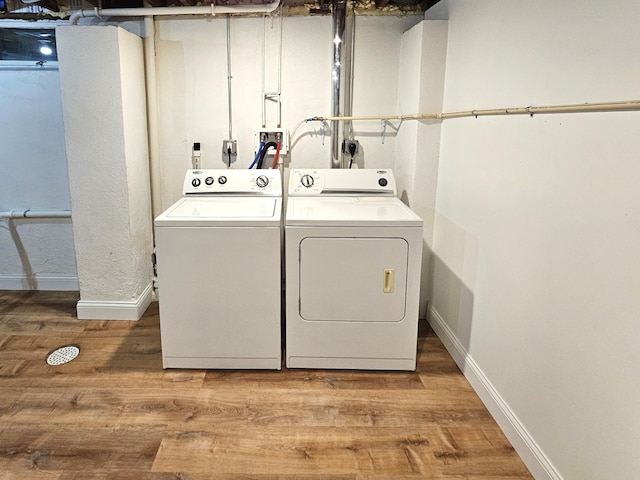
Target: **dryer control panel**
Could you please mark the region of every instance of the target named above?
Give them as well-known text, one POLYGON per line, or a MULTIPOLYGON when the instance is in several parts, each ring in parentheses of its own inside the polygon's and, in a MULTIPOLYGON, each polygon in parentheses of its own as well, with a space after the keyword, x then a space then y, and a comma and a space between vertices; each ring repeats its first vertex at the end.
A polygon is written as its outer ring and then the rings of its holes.
POLYGON ((388 169, 293 169, 290 174, 288 196, 397 196, 396 182, 392 171, 388 169))
POLYGON ((187 170, 183 184, 183 196, 202 195, 259 195, 282 196, 282 182, 279 170, 245 170, 223 169, 201 169, 197 170, 187 170))

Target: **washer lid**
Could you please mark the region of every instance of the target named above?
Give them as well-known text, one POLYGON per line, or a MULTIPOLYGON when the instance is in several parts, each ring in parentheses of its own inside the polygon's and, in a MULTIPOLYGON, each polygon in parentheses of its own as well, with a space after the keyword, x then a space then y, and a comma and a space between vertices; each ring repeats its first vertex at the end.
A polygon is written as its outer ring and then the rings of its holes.
POLYGON ((423 220, 397 198, 390 197, 290 197, 287 204, 286 221, 286 226, 418 226, 422 226, 423 220))
POLYGON ((282 202, 281 197, 268 197, 184 197, 175 203, 155 219, 154 223, 156 227, 216 226, 279 226, 281 218, 282 202))

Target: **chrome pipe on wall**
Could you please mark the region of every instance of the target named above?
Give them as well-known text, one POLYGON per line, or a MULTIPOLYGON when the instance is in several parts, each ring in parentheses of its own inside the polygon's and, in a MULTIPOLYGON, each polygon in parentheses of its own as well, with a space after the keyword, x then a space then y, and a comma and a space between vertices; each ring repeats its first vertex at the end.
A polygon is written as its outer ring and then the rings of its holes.
MULTIPOLYGON (((343 48, 346 18, 346 0, 334 0, 332 4, 333 8, 332 14, 333 22, 333 44, 332 91, 332 116, 337 117, 341 116, 341 92, 343 52, 343 48)), ((339 134, 339 121, 331 121, 331 143, 332 147, 331 160, 331 168, 342 168, 342 161, 339 134)))

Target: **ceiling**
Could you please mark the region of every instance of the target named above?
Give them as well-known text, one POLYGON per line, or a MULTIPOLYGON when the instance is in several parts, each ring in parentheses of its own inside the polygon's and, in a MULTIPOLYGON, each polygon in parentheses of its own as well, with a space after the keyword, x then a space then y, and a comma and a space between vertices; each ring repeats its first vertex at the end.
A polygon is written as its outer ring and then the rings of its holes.
MULTIPOLYGON (((97 7, 103 9, 141 7, 145 6, 164 7, 207 5, 257 5, 270 3, 274 0, 0 0, 0 19, 54 19, 68 16, 70 12, 81 9, 97 7)), ((400 15, 421 14, 440 0, 352 0, 357 15, 400 15)), ((282 0, 282 16, 293 16, 322 15, 331 13, 331 4, 333 0, 282 0)))

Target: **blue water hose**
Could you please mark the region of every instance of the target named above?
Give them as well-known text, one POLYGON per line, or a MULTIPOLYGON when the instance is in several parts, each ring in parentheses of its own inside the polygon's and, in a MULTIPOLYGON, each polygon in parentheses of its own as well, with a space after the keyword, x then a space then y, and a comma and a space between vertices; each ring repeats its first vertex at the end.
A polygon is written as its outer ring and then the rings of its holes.
POLYGON ((256 164, 259 158, 265 142, 260 142, 258 150, 255 157, 253 161, 249 167, 249 169, 252 169, 256 164))

